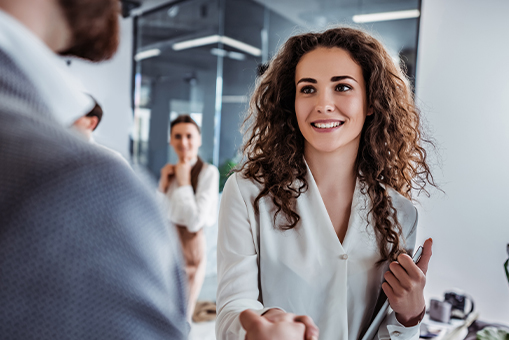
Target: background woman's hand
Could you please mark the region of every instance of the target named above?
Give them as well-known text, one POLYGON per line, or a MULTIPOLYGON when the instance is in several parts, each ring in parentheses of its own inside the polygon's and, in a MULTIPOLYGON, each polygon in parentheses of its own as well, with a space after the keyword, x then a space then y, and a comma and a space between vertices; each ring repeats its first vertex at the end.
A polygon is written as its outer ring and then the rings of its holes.
POLYGON ((167 191, 172 177, 174 176, 175 172, 175 165, 171 164, 167 164, 160 170, 159 190, 160 191, 164 193, 167 191))
POLYGON ((391 307, 396 312, 396 317, 400 323, 406 327, 413 326, 420 322, 425 308, 424 289, 426 281, 426 275, 430 258, 432 254, 432 240, 429 239, 425 241, 421 258, 419 262, 415 264, 410 256, 403 254, 399 255, 396 261, 392 262, 389 267, 390 270, 386 272, 384 276, 386 281, 382 284, 382 288, 387 296, 391 307))
POLYGON ((175 175, 179 186, 182 186, 191 185, 191 168, 192 168, 189 162, 183 161, 179 161, 175 166, 175 175))
POLYGON ((318 339, 319 332, 318 328, 310 317, 303 315, 298 316, 291 313, 286 313, 279 309, 271 309, 262 316, 260 318, 256 313, 249 311, 248 316, 250 319, 259 321, 249 331, 243 324, 243 319, 241 313, 241 323, 246 331, 247 333, 246 340, 257 339, 261 339, 265 340, 274 339, 293 339, 314 340, 318 339), (255 337, 255 334, 265 334, 266 330, 268 335, 263 335, 263 337, 255 337), (278 331, 279 336, 275 336, 272 332, 278 331), (254 317, 253 314, 257 317, 267 321, 261 321, 254 317))

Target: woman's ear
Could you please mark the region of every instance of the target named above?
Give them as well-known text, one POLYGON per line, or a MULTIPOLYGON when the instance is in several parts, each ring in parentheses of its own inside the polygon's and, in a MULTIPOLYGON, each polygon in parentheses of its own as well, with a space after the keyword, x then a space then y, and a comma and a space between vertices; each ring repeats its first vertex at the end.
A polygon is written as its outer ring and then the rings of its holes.
POLYGON ((373 108, 374 107, 370 106, 367 111, 367 116, 371 116, 373 113, 373 108))

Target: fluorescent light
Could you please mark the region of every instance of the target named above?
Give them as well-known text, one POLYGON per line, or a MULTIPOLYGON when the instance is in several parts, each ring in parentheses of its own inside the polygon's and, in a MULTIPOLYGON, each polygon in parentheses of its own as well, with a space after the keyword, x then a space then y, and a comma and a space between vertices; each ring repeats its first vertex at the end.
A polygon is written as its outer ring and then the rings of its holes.
POLYGON ((152 49, 144 51, 137 53, 134 57, 134 59, 139 62, 140 61, 148 58, 155 57, 160 55, 161 51, 160 49, 152 49))
POLYGON ((232 59, 239 60, 245 60, 245 54, 239 52, 235 52, 231 51, 229 52, 228 53, 228 57, 232 59))
POLYGON ((209 36, 180 42, 173 44, 172 48, 176 51, 207 45, 221 42, 226 45, 230 46, 255 56, 261 56, 261 50, 255 47, 237 40, 224 36, 214 35, 209 36))
POLYGON ((420 11, 416 9, 417 10, 407 10, 403 11, 385 12, 368 14, 358 15, 353 15, 353 21, 356 23, 366 23, 371 22, 386 21, 403 19, 416 18, 420 16, 420 11))
POLYGON ((232 59, 239 60, 245 60, 245 55, 242 53, 237 52, 227 51, 223 49, 216 48, 212 48, 210 52, 214 55, 217 56, 228 57, 232 59))
POLYGON ((222 37, 221 38, 221 42, 227 45, 238 49, 255 56, 261 56, 261 50, 257 48, 237 40, 224 36, 222 37))
POLYGON ((211 54, 215 55, 216 56, 220 56, 224 57, 228 55, 227 54, 228 52, 222 49, 214 48, 211 49, 211 54))
POLYGON ((222 98, 222 102, 225 103, 247 103, 248 101, 248 97, 244 95, 223 95, 222 98))
POLYGON ((176 51, 207 45, 219 42, 220 35, 213 35, 209 36, 190 40, 180 42, 173 44, 172 48, 176 51))

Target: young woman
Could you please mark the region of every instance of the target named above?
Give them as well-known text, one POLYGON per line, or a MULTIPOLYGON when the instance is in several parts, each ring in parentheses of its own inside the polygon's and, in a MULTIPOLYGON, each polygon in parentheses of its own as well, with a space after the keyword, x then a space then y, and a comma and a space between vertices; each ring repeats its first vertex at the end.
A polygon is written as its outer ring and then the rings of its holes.
POLYGON ((177 227, 182 247, 186 273, 188 278, 189 290, 188 318, 191 319, 205 277, 206 259, 206 243, 202 228, 214 224, 216 219, 219 182, 219 171, 214 165, 204 163, 198 155, 198 150, 201 145, 201 135, 200 128, 189 115, 181 115, 174 120, 170 126, 171 131, 170 144, 178 156, 179 160, 177 164, 168 164, 162 168, 159 189, 167 197, 167 208, 169 221, 177 227))
POLYGON ((425 310, 423 291, 428 262, 431 256, 431 239, 425 242, 422 258, 416 266, 405 252, 414 249, 417 212, 410 200, 412 189, 424 189, 426 183, 434 185, 426 160, 426 153, 422 146, 419 116, 406 78, 381 44, 363 31, 347 28, 334 28, 321 33, 310 33, 290 38, 275 57, 258 83, 251 101, 248 119, 250 135, 244 146, 245 163, 228 181, 224 189, 219 217, 218 260, 218 316, 216 331, 218 339, 270 339, 279 331, 279 339, 315 339, 358 339, 371 321, 380 292, 387 294, 392 310, 379 329, 379 338, 418 339, 420 322, 425 310))

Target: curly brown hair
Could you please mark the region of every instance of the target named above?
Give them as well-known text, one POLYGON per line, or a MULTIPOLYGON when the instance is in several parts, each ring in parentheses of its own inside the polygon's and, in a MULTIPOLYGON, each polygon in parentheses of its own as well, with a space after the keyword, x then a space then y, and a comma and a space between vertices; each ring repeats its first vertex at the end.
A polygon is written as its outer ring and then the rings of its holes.
POLYGON ((407 78, 379 41, 363 31, 351 28, 332 28, 322 33, 309 33, 291 37, 274 57, 265 73, 259 79, 250 102, 250 107, 244 124, 247 134, 243 149, 245 161, 236 171, 261 184, 262 188, 254 203, 254 209, 258 214, 258 201, 265 196, 271 197, 277 211, 274 217, 274 224, 278 214, 282 214, 284 223, 276 227, 285 230, 294 228, 301 218, 295 210, 296 199, 309 188, 305 177, 307 170, 304 158, 304 138, 299 129, 295 112, 295 69, 302 56, 318 47, 332 48, 337 47, 348 51, 353 60, 361 66, 365 82, 368 107, 372 108, 373 114, 367 117, 363 128, 356 162, 356 166, 362 192, 369 195, 372 207, 369 212, 377 238, 381 259, 380 263, 389 259, 393 260, 403 251, 402 230, 388 191, 390 187, 411 200, 412 188, 429 194, 425 189, 426 183, 436 187, 426 160, 426 151, 422 146, 422 142, 429 142, 422 137, 420 114, 414 103, 413 95, 407 78))

